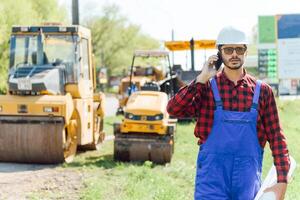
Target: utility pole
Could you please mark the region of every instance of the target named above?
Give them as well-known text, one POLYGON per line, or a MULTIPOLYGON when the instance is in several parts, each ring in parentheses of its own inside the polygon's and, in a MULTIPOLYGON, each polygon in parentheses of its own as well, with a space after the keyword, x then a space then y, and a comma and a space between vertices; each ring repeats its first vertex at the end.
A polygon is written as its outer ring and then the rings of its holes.
POLYGON ((193 37, 190 41, 191 56, 191 71, 192 71, 196 70, 194 68, 194 41, 193 37))
MULTIPOLYGON (((172 51, 172 64, 174 67, 174 51, 172 51)), ((174 29, 172 29, 172 38, 171 38, 173 42, 174 40, 174 29)))
POLYGON ((72 24, 75 25, 79 25, 79 4, 78 0, 72 0, 72 24))

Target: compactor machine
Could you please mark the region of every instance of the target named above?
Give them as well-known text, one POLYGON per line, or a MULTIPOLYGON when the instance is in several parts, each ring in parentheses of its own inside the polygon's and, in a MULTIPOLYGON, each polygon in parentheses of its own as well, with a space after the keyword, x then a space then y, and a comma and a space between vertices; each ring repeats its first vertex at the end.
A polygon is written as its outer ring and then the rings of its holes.
POLYGON ((90 30, 78 25, 67 26, 55 25, 48 25, 44 26, 13 26, 10 42, 10 59, 7 94, 0 96, 0 162, 42 163, 52 163, 71 162, 77 150, 77 146, 83 149, 97 149, 104 139, 103 124, 104 106, 104 94, 95 92, 96 85, 95 80, 95 70, 92 59, 91 36, 90 30))
MULTIPOLYGON (((171 77, 171 68, 167 51, 136 51, 134 54, 130 74, 128 88, 129 86, 129 97, 124 107, 124 118, 121 123, 114 123, 114 130, 115 137, 114 144, 114 156, 115 160, 126 161, 144 161, 149 160, 159 164, 170 162, 174 148, 174 136, 176 128, 176 119, 171 119, 166 110, 168 100, 174 93, 174 82, 176 81, 176 77, 171 77), (170 73, 165 77, 160 77, 160 81, 154 81, 154 78, 150 79, 137 87, 135 82, 133 82, 135 76, 133 67, 135 59, 139 57, 144 58, 154 57, 159 58, 163 58, 167 61, 170 73)), ((148 67, 140 70, 141 71, 145 71, 148 77, 154 77, 158 72, 153 71, 153 68, 148 67)))
MULTIPOLYGON (((141 86, 142 88, 146 83, 153 82, 157 82, 162 80, 165 78, 164 73, 162 70, 157 68, 157 67, 149 65, 150 66, 136 66, 132 65, 131 68, 129 75, 121 79, 121 81, 119 87, 118 95, 119 105, 117 112, 117 116, 119 114, 124 114, 124 108, 128 100, 129 94, 131 92, 129 89, 131 83, 131 87, 135 87, 130 89, 132 90, 141 90, 141 86)), ((134 55, 133 60, 133 65, 135 59, 141 57, 138 55, 134 55)))

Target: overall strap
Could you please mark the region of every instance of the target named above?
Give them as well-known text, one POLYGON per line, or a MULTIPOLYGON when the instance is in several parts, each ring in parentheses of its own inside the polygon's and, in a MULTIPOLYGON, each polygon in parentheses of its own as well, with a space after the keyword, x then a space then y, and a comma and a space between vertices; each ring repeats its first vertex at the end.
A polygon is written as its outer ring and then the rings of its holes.
POLYGON ((259 98, 261 85, 262 81, 261 80, 257 80, 255 89, 254 93, 253 100, 251 108, 251 110, 255 109, 256 111, 258 108, 259 98))
POLYGON ((216 106, 217 109, 223 109, 222 105, 222 101, 220 97, 216 81, 216 80, 214 76, 211 80, 210 78, 210 81, 213 93, 216 106))

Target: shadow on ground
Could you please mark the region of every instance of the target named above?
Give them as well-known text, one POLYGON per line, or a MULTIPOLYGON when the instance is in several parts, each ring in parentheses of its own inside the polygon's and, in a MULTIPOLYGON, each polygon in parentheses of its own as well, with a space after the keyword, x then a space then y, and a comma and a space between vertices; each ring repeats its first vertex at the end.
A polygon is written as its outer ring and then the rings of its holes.
POLYGON ((84 167, 82 166, 91 167, 99 167, 107 169, 109 169, 113 168, 117 166, 117 164, 113 159, 113 155, 107 154, 106 155, 98 156, 92 156, 86 157, 84 161, 74 161, 71 163, 67 164, 67 166, 72 167, 84 167))
POLYGON ((65 165, 68 167, 84 167, 82 166, 89 167, 97 167, 107 169, 111 169, 121 165, 126 166, 132 165, 137 166, 144 166, 146 165, 152 168, 158 165, 149 161, 141 162, 125 162, 115 161, 112 154, 105 154, 107 155, 97 156, 92 156, 86 157, 84 161, 74 161, 71 163, 65 165))

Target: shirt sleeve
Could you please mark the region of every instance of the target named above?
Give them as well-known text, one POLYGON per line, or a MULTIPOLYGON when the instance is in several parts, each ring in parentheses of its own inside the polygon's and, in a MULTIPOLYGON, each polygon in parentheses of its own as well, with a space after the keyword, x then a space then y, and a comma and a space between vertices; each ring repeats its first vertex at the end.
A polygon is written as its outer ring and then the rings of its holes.
POLYGON ((271 87, 266 85, 266 90, 264 91, 265 101, 263 109, 264 109, 262 118, 262 122, 264 126, 266 133, 267 139, 269 143, 277 173, 277 183, 282 182, 287 183, 287 177, 290 165, 289 155, 287 147, 286 139, 279 121, 279 117, 274 96, 271 87))
POLYGON ((188 85, 181 88, 169 101, 167 106, 167 110, 170 115, 176 117, 195 117, 198 115, 199 105, 195 102, 200 102, 201 100, 201 92, 202 94, 204 89, 205 90, 207 86, 207 84, 196 83, 196 79, 189 84, 188 85))

